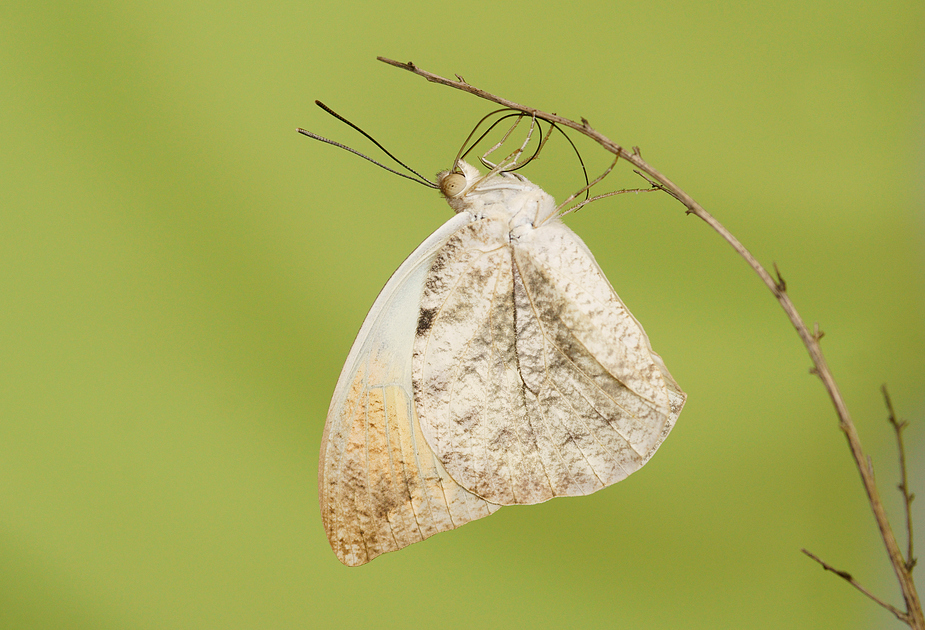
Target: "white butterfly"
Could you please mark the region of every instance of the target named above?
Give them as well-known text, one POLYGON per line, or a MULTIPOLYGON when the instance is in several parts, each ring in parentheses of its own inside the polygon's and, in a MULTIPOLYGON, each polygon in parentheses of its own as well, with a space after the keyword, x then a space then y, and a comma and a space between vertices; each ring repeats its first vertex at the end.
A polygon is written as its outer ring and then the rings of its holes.
POLYGON ((585 244, 562 221, 553 198, 525 178, 496 167, 486 176, 461 159, 454 170, 438 175, 440 188, 456 215, 425 240, 395 272, 374 303, 354 343, 337 384, 326 421, 319 464, 319 489, 322 520, 332 547, 343 564, 353 566, 488 515, 505 505, 540 503, 554 497, 589 494, 621 480, 644 465, 671 430, 686 398, 650 345, 641 326, 621 302, 585 244))

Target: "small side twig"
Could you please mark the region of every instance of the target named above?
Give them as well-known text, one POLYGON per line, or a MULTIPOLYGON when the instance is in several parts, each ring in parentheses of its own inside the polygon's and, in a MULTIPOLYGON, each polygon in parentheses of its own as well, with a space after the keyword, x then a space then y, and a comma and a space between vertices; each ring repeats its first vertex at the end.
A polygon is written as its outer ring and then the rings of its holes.
POLYGON ((906 459, 902 432, 908 425, 907 421, 897 419, 886 385, 881 388, 889 414, 888 422, 893 426, 896 436, 900 467, 900 482, 898 488, 903 496, 905 511, 908 545, 905 563, 907 570, 911 571, 915 566, 917 561, 914 555, 913 542, 913 528, 911 512, 911 505, 916 495, 910 492, 908 484, 906 459))
POLYGON ((800 550, 821 565, 824 570, 831 572, 842 578, 867 597, 892 613, 901 621, 908 624, 910 622, 909 615, 880 599, 856 581, 850 573, 835 568, 825 562, 805 548, 800 550))

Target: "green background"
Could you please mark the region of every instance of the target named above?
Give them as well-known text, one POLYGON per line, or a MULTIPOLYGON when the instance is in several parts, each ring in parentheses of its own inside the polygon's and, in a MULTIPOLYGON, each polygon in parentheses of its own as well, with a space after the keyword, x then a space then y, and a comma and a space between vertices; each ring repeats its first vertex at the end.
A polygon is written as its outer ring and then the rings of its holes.
MULTIPOLYGON (((592 205, 567 221, 586 241, 690 398, 676 428, 651 463, 631 479, 591 496, 511 509, 350 570, 340 565, 327 545, 317 508, 316 458, 329 398, 351 342, 379 289, 411 249, 451 215, 438 195, 296 133, 298 125, 369 151, 365 140, 312 105, 319 98, 372 132, 399 156, 429 175, 447 166, 471 127, 491 105, 374 61, 382 54, 473 83, 519 102, 590 122, 604 134, 641 153, 724 222, 765 264, 778 263, 801 314, 827 332, 823 346, 872 458, 892 516, 901 516, 894 449, 878 387, 887 382, 899 413, 915 422, 907 435, 915 490, 925 494, 925 186, 925 6, 920 1, 727 3, 703 2, 358 3, 317 0, 288 3, 4 3, 0 11, 0 628, 622 627, 633 628, 892 628, 901 624, 799 553, 805 546, 896 603, 901 603, 835 416, 794 332, 765 288, 723 241, 666 195, 620 196, 592 205)), ((527 175, 560 199, 578 187, 574 157, 556 148, 527 175)), ((585 142, 585 159, 598 168, 607 158, 585 142)), ((624 166, 609 187, 639 184, 624 166)))

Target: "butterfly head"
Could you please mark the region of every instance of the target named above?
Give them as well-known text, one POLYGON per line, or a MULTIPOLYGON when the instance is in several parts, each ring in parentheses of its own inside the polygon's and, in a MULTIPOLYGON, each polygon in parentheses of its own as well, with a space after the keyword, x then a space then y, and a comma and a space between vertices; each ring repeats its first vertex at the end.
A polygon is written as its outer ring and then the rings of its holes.
POLYGON ((448 172, 440 179, 440 188, 443 195, 447 198, 454 198, 460 195, 465 189, 467 185, 466 177, 462 173, 456 172, 448 172))
POLYGON ((469 204, 465 197, 483 177, 477 168, 460 159, 454 169, 440 172, 437 177, 437 183, 442 194, 453 209, 458 213, 464 211, 469 204))

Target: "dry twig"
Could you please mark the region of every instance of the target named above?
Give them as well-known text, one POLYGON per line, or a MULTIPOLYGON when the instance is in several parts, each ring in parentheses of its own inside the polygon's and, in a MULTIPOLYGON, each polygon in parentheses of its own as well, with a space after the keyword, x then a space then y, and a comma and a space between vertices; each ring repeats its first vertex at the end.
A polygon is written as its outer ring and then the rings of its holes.
MULTIPOLYGON (((627 150, 591 127, 586 119, 576 122, 564 117, 521 105, 489 93, 461 80, 454 81, 421 69, 411 63, 404 63, 380 57, 380 61, 419 75, 429 81, 457 89, 498 104, 574 130, 590 138, 618 157, 626 160, 656 182, 657 186, 682 203, 690 214, 694 214, 716 231, 747 262, 776 298, 800 337, 809 354, 813 364, 812 372, 820 378, 836 410, 840 428, 844 432, 883 541, 901 589, 906 606, 906 613, 881 602, 912 628, 925 630, 925 618, 912 576, 910 563, 914 564, 911 553, 911 534, 909 562, 904 558, 894 535, 876 486, 872 470, 863 451, 860 439, 838 387, 823 355, 819 342, 821 335, 816 327, 811 331, 799 315, 788 294, 779 272, 773 277, 731 233, 682 189, 641 158, 638 148, 627 150)), ((903 496, 910 497, 903 477, 903 496)), ((829 571, 833 569, 822 563, 829 571)))
POLYGON ((893 426, 896 436, 900 467, 900 483, 898 487, 903 496, 905 510, 908 546, 905 565, 908 571, 912 570, 917 562, 913 549, 913 529, 911 513, 911 505, 915 497, 909 490, 907 476, 906 458, 902 433, 908 424, 905 420, 897 420, 886 385, 882 385, 882 390, 887 408, 889 413, 888 422, 893 426))
POLYGON ((834 568, 806 549, 801 549, 803 553, 814 560, 821 565, 824 570, 834 573, 845 580, 863 594, 881 606, 893 613, 899 620, 909 623, 908 616, 904 612, 885 602, 874 595, 868 590, 857 582, 850 573, 840 570, 834 568))

